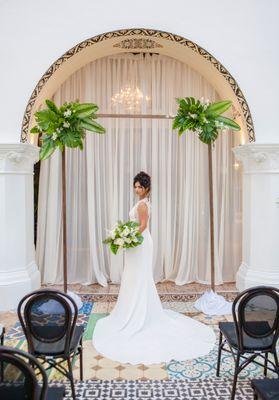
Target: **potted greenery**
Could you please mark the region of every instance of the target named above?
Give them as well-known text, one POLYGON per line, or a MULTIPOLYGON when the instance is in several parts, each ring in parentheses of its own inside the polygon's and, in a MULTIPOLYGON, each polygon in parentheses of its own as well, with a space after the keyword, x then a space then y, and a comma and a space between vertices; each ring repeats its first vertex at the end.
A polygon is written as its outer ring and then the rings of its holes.
POLYGON ((50 157, 58 147, 62 153, 62 183, 63 241, 63 270, 64 292, 67 293, 67 236, 66 213, 66 179, 65 156, 65 147, 83 149, 83 142, 87 131, 89 131, 101 134, 105 133, 105 128, 96 122, 97 115, 95 114, 98 110, 98 106, 93 103, 83 103, 75 102, 65 103, 58 108, 51 100, 44 100, 48 108, 35 112, 36 125, 29 131, 34 134, 40 134, 40 140, 41 144, 40 153, 40 160, 44 160, 50 157))

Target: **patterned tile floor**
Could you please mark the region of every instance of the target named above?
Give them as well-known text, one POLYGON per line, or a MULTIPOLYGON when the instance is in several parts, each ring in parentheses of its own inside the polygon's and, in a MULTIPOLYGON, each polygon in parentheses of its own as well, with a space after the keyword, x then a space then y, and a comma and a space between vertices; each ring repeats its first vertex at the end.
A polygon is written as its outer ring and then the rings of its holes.
MULTIPOLYGON (((210 288, 210 285, 197 283, 190 283, 182 285, 177 285, 171 281, 164 281, 156 284, 157 289, 159 293, 176 293, 180 294, 191 293, 202 293, 210 288)), ((114 284, 109 284, 105 287, 98 284, 84 285, 76 284, 69 285, 69 289, 75 292, 83 294, 95 294, 99 293, 106 294, 117 294, 119 290, 120 285, 114 284)), ((236 291, 235 282, 230 282, 215 286, 217 292, 227 292, 236 291)), ((50 287, 63 290, 63 285, 53 285, 50 287)))
MULTIPOLYGON (((221 378, 216 381, 217 339, 215 347, 207 356, 182 362, 173 360, 168 363, 149 365, 136 365, 122 364, 108 359, 98 354, 91 344, 92 335, 97 320, 107 315, 114 307, 117 295, 114 291, 107 290, 107 292, 95 291, 95 293, 81 295, 84 303, 83 307, 79 314, 78 323, 86 326, 84 338, 84 379, 89 381, 78 384, 81 398, 97 398, 94 393, 95 387, 91 381, 98 382, 101 391, 106 389, 105 381, 108 387, 121 381, 125 390, 132 390, 133 386, 132 382, 150 382, 151 387, 157 381, 161 391, 164 389, 163 382, 172 382, 177 380, 181 386, 182 393, 191 389, 192 397, 172 397, 176 398, 203 399, 209 398, 214 399, 227 399, 233 373, 233 358, 225 352, 222 358, 221 378), (212 382, 217 382, 219 386, 220 397, 211 385, 212 382), (202 391, 206 381, 210 383, 207 389, 202 391)), ((231 316, 209 317, 197 311, 194 307, 193 302, 204 289, 200 287, 198 293, 191 290, 179 292, 160 290, 160 296, 164 308, 175 310, 212 326, 217 335, 219 321, 231 320, 231 316)), ((239 399, 248 399, 251 393, 247 382, 253 377, 262 377, 262 368, 252 364, 240 374, 239 385, 239 399), (247 389, 249 396, 245 397, 247 389)), ((25 349, 26 344, 18 321, 6 336, 5 344, 25 349)), ((236 293, 233 285, 228 285, 220 290, 228 299, 232 300, 236 293)), ((50 380, 61 380, 61 376, 53 370, 49 376, 50 380)), ((79 370, 78 365, 74 365, 74 377, 79 380, 79 370)), ((134 390, 129 399, 139 398, 134 390)), ((161 393, 162 399, 169 398, 166 391, 161 393)), ((103 397, 106 399, 113 398, 125 398, 115 394, 115 397, 103 397)), ((149 399, 150 392, 146 392, 144 399, 149 399)))
MULTIPOLYGON (((144 365, 140 364, 135 366, 124 364, 110 360, 98 354, 91 344, 92 337, 95 325, 98 319, 102 318, 108 314, 113 308, 115 304, 114 296, 100 295, 101 294, 93 295, 82 295, 84 305, 79 314, 78 324, 86 325, 86 329, 84 337, 84 363, 85 379, 118 379, 135 380, 158 379, 162 380, 171 379, 183 379, 194 380, 204 378, 211 378, 215 377, 217 354, 218 321, 226 321, 231 320, 231 315, 214 317, 207 316, 197 311, 194 307, 191 294, 179 295, 179 301, 170 301, 168 294, 160 297, 165 298, 169 301, 163 301, 163 307, 177 311, 196 319, 199 321, 212 326, 216 333, 216 344, 214 348, 207 356, 188 361, 180 362, 173 360, 171 362, 151 365, 144 365)), ((26 343, 22 332, 19 323, 17 322, 6 337, 6 344, 26 349, 26 343)), ((234 366, 232 357, 228 354, 224 353, 222 359, 222 368, 221 377, 231 378, 233 375, 233 370, 234 366)), ((261 368, 252 364, 240 374, 240 379, 245 379, 262 375, 261 368)), ((60 375, 53 371, 50 376, 50 379, 61 379, 60 375)), ((76 378, 79 379, 79 370, 78 365, 74 365, 74 373, 76 378)))
MULTIPOLYGON (((179 380, 170 380, 166 381, 154 380, 139 381, 135 380, 127 380, 123 381, 113 380, 92 380, 76 383, 76 389, 77 399, 95 400, 99 399, 106 400, 197 400, 230 400, 231 385, 231 381, 227 379, 216 379, 206 379, 193 381, 179 380)), ((249 381, 244 381, 238 387, 236 393, 235 400, 253 400, 253 395, 249 381)), ((69 384, 65 384, 66 394, 66 398, 71 398, 71 393, 69 384)))

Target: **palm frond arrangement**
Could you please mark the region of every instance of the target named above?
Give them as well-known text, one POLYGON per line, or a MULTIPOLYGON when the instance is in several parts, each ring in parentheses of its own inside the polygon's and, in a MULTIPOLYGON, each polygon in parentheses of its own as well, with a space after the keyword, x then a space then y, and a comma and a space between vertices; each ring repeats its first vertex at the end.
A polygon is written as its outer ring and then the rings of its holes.
POLYGON ((83 150, 83 141, 85 137, 85 130, 102 134, 105 133, 105 128, 95 121, 97 117, 95 113, 98 111, 98 106, 93 103, 83 103, 75 102, 65 103, 58 108, 55 103, 49 100, 45 100, 47 107, 46 109, 40 110, 35 113, 35 119, 37 124, 30 130, 31 133, 36 134, 42 134, 41 139, 40 159, 43 160, 51 156, 57 147, 62 151, 63 151, 65 147, 73 148, 77 147, 83 150))
POLYGON ((236 131, 240 131, 240 127, 236 122, 229 118, 222 116, 222 114, 230 108, 232 104, 230 100, 212 103, 208 101, 199 100, 192 97, 187 97, 185 98, 180 98, 176 99, 179 106, 175 117, 172 125, 173 129, 178 129, 178 134, 181 136, 186 130, 196 132, 201 141, 206 144, 211 144, 216 140, 220 131, 226 128, 229 128, 236 131))

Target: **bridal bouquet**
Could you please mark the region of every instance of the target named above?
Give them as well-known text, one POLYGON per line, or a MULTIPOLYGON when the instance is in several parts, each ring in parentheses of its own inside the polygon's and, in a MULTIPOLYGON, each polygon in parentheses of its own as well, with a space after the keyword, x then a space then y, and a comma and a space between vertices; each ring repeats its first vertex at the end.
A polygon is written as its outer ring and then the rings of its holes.
POLYGON ((117 254, 118 248, 133 248, 140 245, 144 239, 138 229, 139 224, 133 221, 129 221, 125 223, 118 221, 118 223, 114 225, 112 229, 107 231, 109 236, 102 242, 110 245, 110 249, 113 254, 117 254))

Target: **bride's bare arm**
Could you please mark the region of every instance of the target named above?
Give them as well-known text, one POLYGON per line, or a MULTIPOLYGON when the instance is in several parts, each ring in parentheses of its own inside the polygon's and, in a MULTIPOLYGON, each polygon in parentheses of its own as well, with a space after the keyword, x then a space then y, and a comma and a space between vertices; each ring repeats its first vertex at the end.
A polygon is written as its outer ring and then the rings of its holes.
POLYGON ((148 220, 148 209, 147 205, 143 202, 142 202, 138 205, 137 210, 139 218, 139 222, 140 224, 139 229, 138 229, 141 234, 145 229, 146 229, 148 220))

